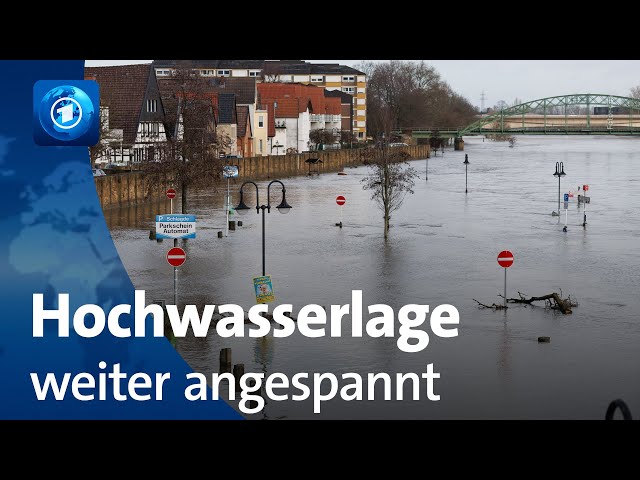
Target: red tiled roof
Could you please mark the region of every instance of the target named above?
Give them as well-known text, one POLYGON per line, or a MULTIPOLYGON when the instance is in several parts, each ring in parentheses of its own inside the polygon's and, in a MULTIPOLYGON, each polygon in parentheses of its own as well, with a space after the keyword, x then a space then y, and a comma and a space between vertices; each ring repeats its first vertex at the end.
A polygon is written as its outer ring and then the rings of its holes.
POLYGON ((270 103, 277 102, 277 107, 275 110, 275 118, 298 118, 299 114, 299 103, 297 98, 284 97, 286 98, 278 98, 280 99, 273 98, 269 99, 263 98, 263 103, 270 103))
POLYGON ((326 107, 326 113, 332 115, 341 115, 341 99, 338 97, 328 97, 326 95, 324 99, 326 107))
MULTIPOLYGON (((266 103, 266 99, 274 100, 278 102, 278 111, 280 108, 280 102, 288 98, 295 98, 299 100, 298 107, 298 113, 305 112, 310 101, 312 113, 321 114, 341 115, 341 102, 340 98, 335 98, 325 95, 328 91, 321 87, 296 83, 258 83, 258 90, 262 98, 262 102, 266 103)), ((285 115, 276 113, 277 118, 285 115)))
POLYGON ((95 78, 99 85, 101 105, 109 107, 109 128, 114 129, 123 129, 123 144, 132 145, 135 141, 138 122, 151 70, 151 64, 141 64, 139 65, 128 65, 101 67, 85 67, 85 78, 95 78))

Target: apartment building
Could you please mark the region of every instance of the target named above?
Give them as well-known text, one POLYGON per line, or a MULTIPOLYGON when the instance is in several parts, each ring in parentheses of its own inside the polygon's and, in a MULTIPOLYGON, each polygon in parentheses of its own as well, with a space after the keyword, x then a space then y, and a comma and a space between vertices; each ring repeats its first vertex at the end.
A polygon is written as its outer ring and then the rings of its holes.
POLYGON ((335 90, 352 95, 353 107, 353 117, 351 121, 351 129, 357 138, 364 140, 366 136, 366 104, 367 82, 366 75, 362 72, 350 67, 338 64, 319 64, 307 62, 300 60, 194 60, 187 63, 175 60, 154 60, 155 74, 160 78, 171 76, 173 69, 180 68, 181 64, 188 64, 192 70, 202 76, 219 77, 253 77, 259 82, 289 82, 310 84, 326 88, 328 90, 335 90))

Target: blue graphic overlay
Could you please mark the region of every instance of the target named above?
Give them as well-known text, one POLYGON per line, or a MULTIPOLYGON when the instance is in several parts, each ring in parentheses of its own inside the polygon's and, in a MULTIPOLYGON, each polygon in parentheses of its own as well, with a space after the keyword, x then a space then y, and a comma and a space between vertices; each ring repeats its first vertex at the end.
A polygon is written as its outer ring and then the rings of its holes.
POLYGON ((40 80, 35 83, 33 89, 33 137, 36 143, 43 146, 54 145, 59 146, 63 145, 90 146, 95 145, 99 139, 100 121, 98 84, 93 81, 79 80, 75 81, 65 80, 40 80))
MULTIPOLYGON (((95 92, 83 84, 84 61, 1 61, 0 66, 3 82, 0 96, 4 111, 12 114, 0 117, 0 184, 4 197, 0 205, 0 260, 2 320, 0 326, 0 419, 238 419, 242 417, 222 400, 190 401, 185 398, 185 389, 193 383, 185 377, 193 372, 166 338, 153 336, 117 338, 107 329, 93 338, 80 337, 72 328, 69 337, 58 336, 58 320, 45 320, 42 338, 34 337, 34 294, 42 294, 44 310, 61 310, 60 294, 68 294, 70 317, 81 306, 93 303, 106 312, 118 304, 132 305, 131 315, 121 315, 121 327, 133 327, 134 288, 113 244, 97 197, 87 146, 41 147, 34 142, 33 131, 34 117, 39 118, 32 110, 34 83, 43 78, 63 78, 80 80, 55 85, 79 85, 90 98, 95 92), (162 389, 162 400, 156 399, 154 388, 146 389, 152 398, 145 401, 134 400, 127 389, 127 381, 136 373, 147 374, 154 382, 160 372, 171 374, 162 389), (66 374, 71 376, 62 399, 56 401, 50 389, 45 400, 38 400, 32 378, 36 374, 41 384, 48 374, 55 375, 60 386, 66 374), (74 377, 84 372, 95 379, 94 399, 84 401, 71 394, 74 377), (99 376, 117 370, 128 375, 118 387, 115 381, 106 383, 104 400, 98 396, 99 376), (116 387, 127 400, 117 399, 116 387)), ((63 143, 70 146, 87 137, 88 131, 75 140, 63 143)), ((83 381, 81 389, 86 395, 92 391, 83 381)), ((41 100, 52 89, 42 86, 41 100)), ((74 115, 75 109, 69 108, 64 115, 74 115)))

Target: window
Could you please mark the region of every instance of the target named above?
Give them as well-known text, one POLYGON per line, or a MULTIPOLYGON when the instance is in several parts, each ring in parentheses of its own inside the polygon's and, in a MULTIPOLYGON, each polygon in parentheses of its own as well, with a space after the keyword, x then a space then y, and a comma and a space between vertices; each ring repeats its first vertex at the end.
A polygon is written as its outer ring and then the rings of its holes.
POLYGON ((213 76, 215 75, 215 71, 214 70, 206 69, 205 70, 201 70, 201 75, 204 76, 213 76))
POLYGON ((311 82, 317 82, 321 83, 324 82, 324 77, 322 76, 311 76, 311 82))
POLYGON ((343 82, 355 82, 355 77, 353 76, 343 76, 342 79, 343 82))
POLYGON ((156 70, 156 75, 159 76, 169 76, 170 74, 170 70, 166 69, 160 69, 156 70))
POLYGON ((147 112, 156 112, 157 110, 157 100, 155 99, 147 99, 147 112))
POLYGON ((259 128, 263 128, 264 126, 264 116, 260 115, 258 118, 258 126, 259 128))
POLYGON ((260 70, 249 70, 249 77, 259 77, 260 75, 260 70))
POLYGON ((355 93, 355 87, 342 87, 342 91, 346 93, 352 94, 355 93))
POLYGON ((364 132, 359 132, 358 135, 359 138, 363 138, 364 136, 364 132))
POLYGON ((217 72, 218 76, 229 77, 231 73, 230 70, 218 70, 217 72))
POLYGON ((259 152, 262 153, 263 151, 263 140, 261 139, 259 139, 259 152))

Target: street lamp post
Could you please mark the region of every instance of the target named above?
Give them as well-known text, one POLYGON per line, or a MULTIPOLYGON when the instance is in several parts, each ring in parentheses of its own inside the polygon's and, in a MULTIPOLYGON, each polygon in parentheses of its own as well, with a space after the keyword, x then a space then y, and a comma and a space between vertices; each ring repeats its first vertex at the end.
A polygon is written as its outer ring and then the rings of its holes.
POLYGON ((429 155, 427 155, 426 162, 426 169, 425 180, 428 181, 428 165, 429 155))
POLYGON ((468 192, 468 190, 467 185, 468 185, 467 181, 468 171, 468 164, 470 163, 468 160, 468 154, 465 154, 465 161, 463 162, 465 165, 465 194, 469 193, 468 192))
POLYGON ((280 213, 287 214, 292 207, 286 202, 286 190, 284 184, 279 180, 273 180, 268 184, 267 193, 267 205, 260 205, 258 187, 256 183, 252 181, 245 181, 240 188, 240 201, 236 209, 236 210, 240 212, 250 209, 243 201, 243 189, 246 184, 251 184, 255 186, 256 192, 256 210, 258 214, 262 211, 262 276, 266 276, 265 245, 265 210, 270 213, 271 208, 270 199, 270 188, 273 183, 279 183, 282 187, 282 199, 279 205, 276 207, 280 213))
POLYGON ((560 214, 560 208, 561 190, 561 186, 560 181, 561 177, 565 176, 566 174, 564 171, 563 162, 556 162, 556 170, 554 174, 553 175, 558 177, 558 217, 560 214))

